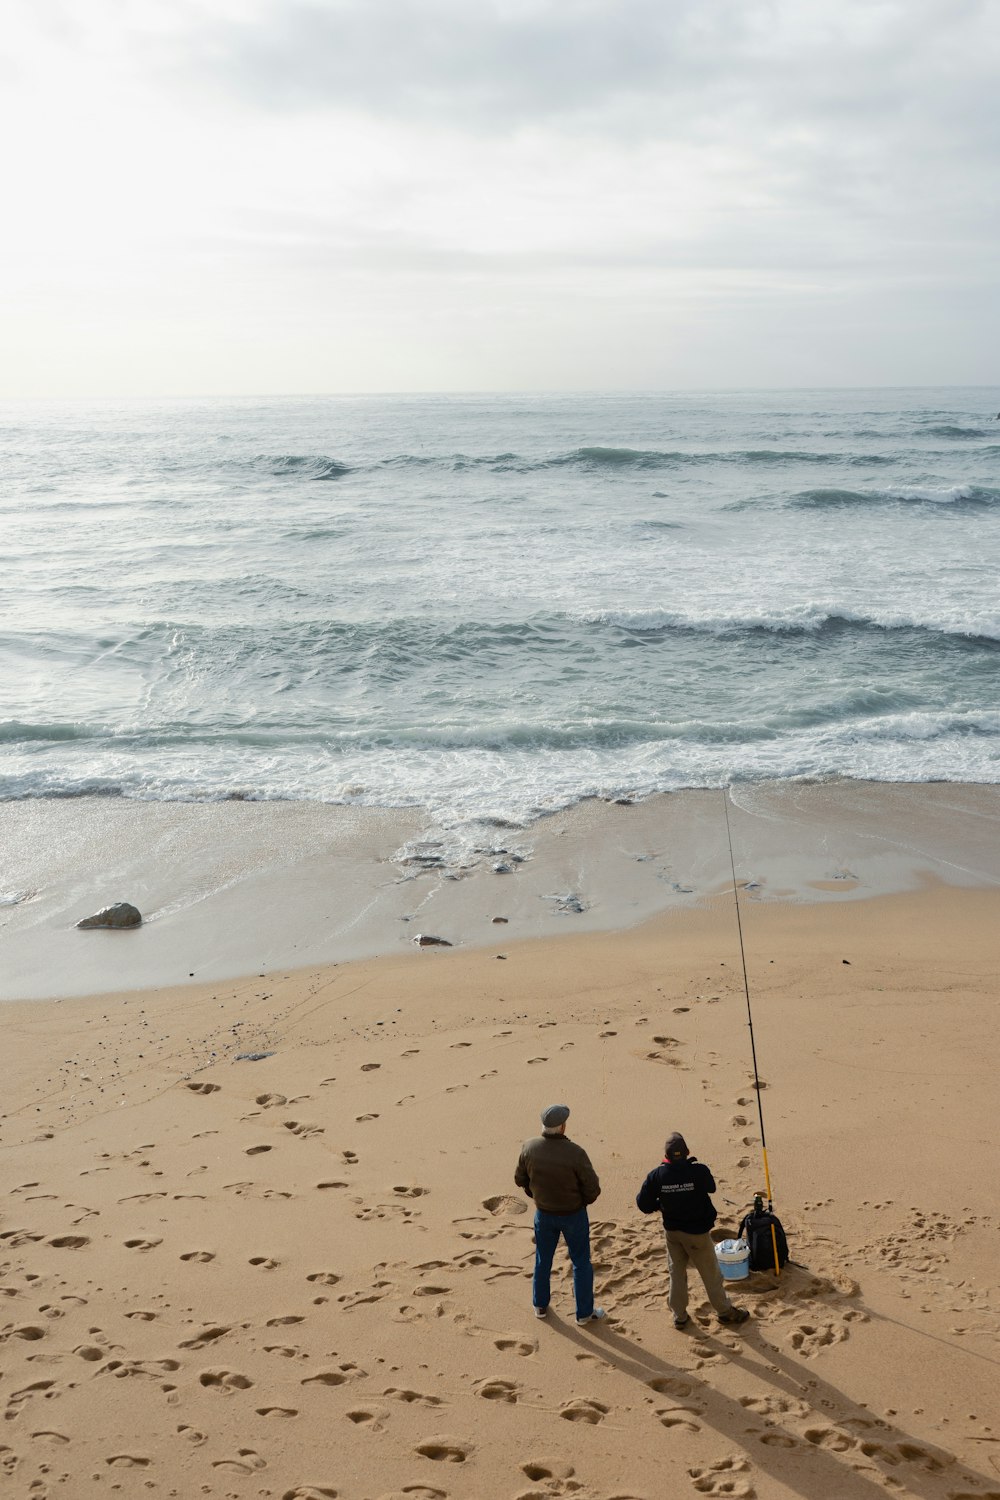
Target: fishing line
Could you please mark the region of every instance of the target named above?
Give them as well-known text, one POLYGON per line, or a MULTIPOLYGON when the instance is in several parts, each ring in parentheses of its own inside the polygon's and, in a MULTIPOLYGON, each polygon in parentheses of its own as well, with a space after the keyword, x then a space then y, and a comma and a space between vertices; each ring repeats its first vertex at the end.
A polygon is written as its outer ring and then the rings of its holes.
MULTIPOLYGON (((754 1089, 756 1093, 767 1199, 769 1213, 773 1212, 772 1196, 761 1095, 761 1091, 755 1044, 755 1039, 740 908, 730 823, 728 812, 729 788, 723 788, 724 812, 731 865, 733 890, 746 1000, 754 1079, 754 1089)), ((779 1258, 775 1228, 772 1223, 771 1232, 776 1274, 780 1276, 779 1258)))

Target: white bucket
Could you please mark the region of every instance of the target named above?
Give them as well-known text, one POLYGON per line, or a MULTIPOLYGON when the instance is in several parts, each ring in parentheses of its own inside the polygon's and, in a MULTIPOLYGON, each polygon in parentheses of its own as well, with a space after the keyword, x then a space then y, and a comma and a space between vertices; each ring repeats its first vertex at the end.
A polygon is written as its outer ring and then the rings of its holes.
POLYGON ((750 1271, 750 1247, 744 1239, 725 1239, 715 1245, 715 1252, 724 1281, 734 1281, 746 1279, 750 1271))

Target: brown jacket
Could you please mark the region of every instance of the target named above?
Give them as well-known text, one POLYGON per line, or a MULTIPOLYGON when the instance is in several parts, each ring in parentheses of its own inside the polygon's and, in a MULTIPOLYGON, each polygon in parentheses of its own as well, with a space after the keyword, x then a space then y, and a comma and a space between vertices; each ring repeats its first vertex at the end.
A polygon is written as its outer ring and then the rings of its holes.
POLYGON ((515 1174, 515 1183, 526 1191, 542 1212, 565 1215, 577 1212, 597 1199, 601 1190, 597 1175, 584 1149, 564 1135, 542 1135, 527 1141, 522 1148, 515 1174))

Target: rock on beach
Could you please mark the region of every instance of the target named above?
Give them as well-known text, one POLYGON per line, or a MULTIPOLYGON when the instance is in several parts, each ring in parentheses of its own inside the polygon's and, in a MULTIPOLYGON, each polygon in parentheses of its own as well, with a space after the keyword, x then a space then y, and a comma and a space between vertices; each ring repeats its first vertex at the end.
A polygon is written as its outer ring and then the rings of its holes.
POLYGON ((135 928, 142 924, 142 915, 136 907, 127 902, 119 902, 103 908, 95 914, 81 920, 76 925, 78 929, 106 928, 115 929, 135 928))

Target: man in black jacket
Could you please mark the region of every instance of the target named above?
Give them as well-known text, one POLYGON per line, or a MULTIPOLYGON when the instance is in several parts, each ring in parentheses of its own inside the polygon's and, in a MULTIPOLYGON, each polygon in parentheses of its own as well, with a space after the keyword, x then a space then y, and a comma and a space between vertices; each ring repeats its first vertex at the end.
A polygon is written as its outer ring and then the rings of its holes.
POLYGON ((739 1324, 747 1320, 750 1313, 729 1303, 710 1232, 717 1216, 710 1194, 717 1190, 710 1168, 691 1156, 683 1136, 676 1132, 666 1140, 663 1162, 648 1174, 635 1201, 643 1213, 661 1212, 665 1231, 669 1269, 669 1302, 676 1328, 683 1328, 688 1322, 688 1264, 694 1265, 704 1284, 706 1292, 722 1323, 739 1324))

